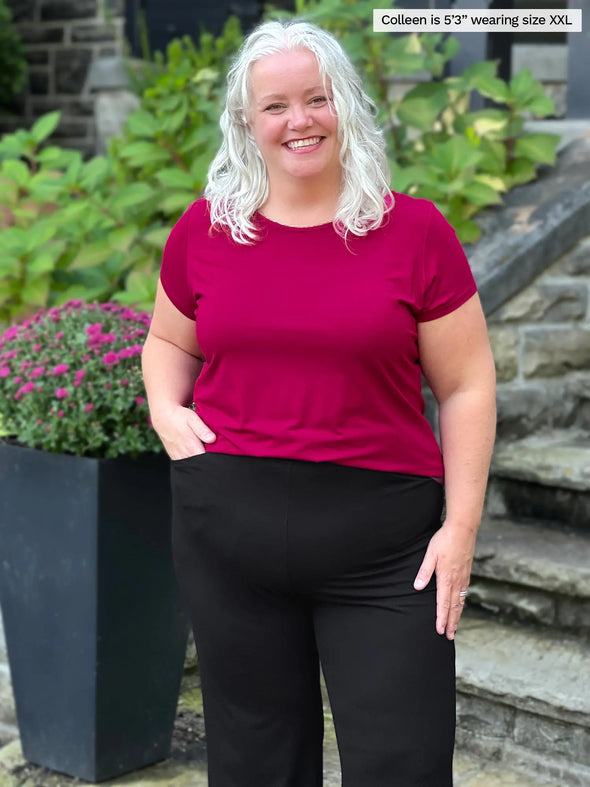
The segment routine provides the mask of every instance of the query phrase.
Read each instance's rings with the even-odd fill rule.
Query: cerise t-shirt
[[[395,205],[379,228],[362,237],[349,235],[346,243],[330,224],[301,228],[283,226],[256,213],[255,220],[261,237],[250,246],[236,243],[226,231],[210,229],[208,202],[202,198],[193,203],[172,229],[162,258],[161,281],[166,294],[181,313],[196,321],[197,340],[205,361],[194,388],[195,410],[218,438],[206,451],[263,457],[281,457],[422,475],[443,476],[442,454],[424,412],[416,323],[439,318],[456,309],[477,291],[467,259],[451,225],[431,202],[394,192]]]

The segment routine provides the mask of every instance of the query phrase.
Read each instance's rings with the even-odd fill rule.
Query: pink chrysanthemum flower
[[[107,366],[116,365],[119,361],[119,355],[115,352],[111,351],[106,353],[102,358],[103,363]]]

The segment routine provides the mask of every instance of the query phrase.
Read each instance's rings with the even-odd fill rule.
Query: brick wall
[[[89,67],[95,58],[114,55],[120,53],[124,20],[124,0],[6,0],[13,14],[13,19],[25,45],[29,65],[28,86],[17,107],[18,115],[11,120],[0,119],[0,133],[31,125],[42,114],[59,108],[62,112],[62,120],[53,138],[60,144],[78,149],[88,155],[95,151],[94,99],[88,85]]]

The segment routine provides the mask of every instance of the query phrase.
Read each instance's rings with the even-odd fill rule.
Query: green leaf
[[[88,191],[94,192],[101,183],[104,183],[108,177],[110,169],[109,161],[104,156],[97,156],[89,162],[85,164],[80,177],[80,181],[83,188]]]
[[[535,133],[521,137],[516,141],[515,150],[516,155],[533,161],[551,165],[555,164],[556,154],[556,149],[559,139],[559,135]]]
[[[555,103],[549,96],[543,95],[537,96],[527,103],[526,109],[537,117],[542,117],[555,114]]]
[[[192,78],[191,81],[197,84],[199,83],[216,81],[220,77],[220,73],[216,70],[211,68],[200,68]]]
[[[479,226],[474,222],[470,220],[461,220],[453,223],[457,236],[462,244],[475,243],[480,237],[482,232]]]
[[[134,166],[144,166],[152,164],[162,164],[170,160],[170,154],[163,148],[152,142],[142,140],[129,143],[121,147],[120,153],[121,157],[127,159]]]
[[[66,171],[64,173],[64,182],[71,185],[76,184],[83,166],[82,156],[78,151],[74,151],[67,165]]]
[[[483,183],[474,181],[466,185],[462,191],[462,196],[467,199],[470,203],[480,206],[485,206],[495,204],[500,204],[502,201],[496,190],[490,186]]]
[[[203,187],[207,180],[207,175],[212,159],[212,152],[208,150],[196,156],[192,161],[190,169],[191,174],[194,180],[194,184],[197,186]]]
[[[31,177],[29,184],[29,190],[32,198],[43,202],[56,200],[60,198],[65,198],[63,186],[59,177],[56,177],[56,173],[42,169]]]
[[[495,78],[491,78],[487,76],[479,76],[473,80],[474,87],[484,96],[498,103],[507,103],[510,97],[510,92],[508,86],[501,79]]]
[[[445,78],[445,83],[450,87],[459,91],[470,91],[476,88],[478,80],[489,80],[495,78],[497,70],[497,64],[492,61],[481,61],[473,64],[465,69],[461,75]]]
[[[146,183],[132,183],[122,187],[116,192],[112,200],[111,204],[113,208],[126,208],[138,205],[153,197],[155,193],[153,189]]]
[[[159,202],[159,208],[168,216],[173,215],[185,210],[195,199],[195,195],[194,191],[178,191],[169,195]]]
[[[55,169],[65,169],[76,154],[76,151],[62,149],[56,146],[51,146],[44,149],[37,154],[37,161],[45,165],[50,166]]]
[[[7,134],[0,139],[0,158],[19,158],[25,151],[27,146],[25,142],[18,138],[16,134]]]
[[[150,230],[143,237],[145,241],[159,250],[163,250],[166,242],[170,233],[170,228],[166,227]]]
[[[535,99],[543,96],[543,89],[540,82],[534,79],[529,69],[525,68],[512,77],[509,84],[511,92],[514,98],[516,108],[520,110],[528,109],[529,103]]]
[[[188,108],[185,102],[180,107],[163,119],[162,129],[166,134],[171,135],[175,134],[184,125],[189,122],[188,115]]]
[[[473,127],[479,137],[489,137],[495,139],[503,138],[508,120],[508,114],[499,112],[493,114],[487,113],[474,118],[473,123]]]
[[[52,134],[57,127],[59,123],[61,115],[61,111],[54,111],[43,116],[36,121],[31,129],[31,136],[37,145],[39,144]]]
[[[16,256],[21,256],[26,252],[27,246],[27,232],[23,229],[19,227],[10,227],[0,232],[0,237],[1,243],[0,247],[4,253]]]
[[[157,282],[157,277],[139,272],[133,272],[127,277],[125,289],[126,293],[130,299],[129,303],[144,303],[148,302],[153,304],[155,297]]]
[[[48,298],[50,285],[50,279],[46,276],[37,276],[27,280],[22,290],[22,301],[29,306],[46,306]]]
[[[112,253],[111,247],[108,238],[104,238],[100,240],[85,244],[70,263],[68,268],[72,270],[82,269],[99,265],[105,262]]]
[[[488,186],[493,189],[497,192],[504,192],[507,190],[505,182],[503,178],[489,174],[485,173],[478,173],[474,178],[475,181],[482,183]]]
[[[116,229],[109,233],[108,238],[108,243],[112,251],[127,251],[137,236],[139,231],[137,227],[133,225],[128,225],[128,226]]]
[[[464,138],[458,136],[449,138],[446,142],[435,145],[430,153],[427,157],[432,163],[443,171],[447,177],[451,178],[468,168],[476,165],[481,158],[481,153],[472,147],[470,143]]]
[[[461,46],[457,38],[450,36],[442,43],[442,52],[445,60],[449,60],[456,56],[456,55],[460,50]]]
[[[534,163],[526,158],[518,158],[508,163],[507,172],[511,180],[510,186],[526,183],[534,179],[536,172]]]
[[[54,269],[56,260],[55,255],[49,251],[42,251],[27,262],[27,274],[31,273],[40,274],[46,273],[51,271]]]
[[[130,115],[127,120],[126,126],[126,130],[134,136],[142,138],[151,138],[155,136],[158,129],[158,121],[152,114],[144,110],[138,110]]]
[[[9,177],[12,180],[21,188],[25,188],[28,186],[31,176],[30,170],[28,168],[21,160],[10,160],[3,161],[2,170],[2,175]]]
[[[104,286],[96,285],[94,287],[80,284],[76,284],[69,287],[58,296],[56,300],[56,305],[61,305],[70,300],[76,300],[80,299],[89,302],[100,299],[104,294],[105,291]]]
[[[447,104],[447,92],[445,86],[440,83],[426,83],[417,86],[406,94],[398,108],[397,113],[401,121],[411,126],[426,131],[430,131],[439,115]]]
[[[190,190],[194,188],[194,180],[190,173],[184,171],[179,168],[168,168],[157,173],[156,178],[161,184],[166,187],[186,189]]]
[[[16,256],[8,254],[0,254],[0,278],[19,276],[21,264],[19,258]]]
[[[54,237],[57,229],[56,224],[50,220],[39,220],[27,229],[27,236],[26,247],[27,251],[32,252],[43,246]]]
[[[62,207],[60,211],[52,217],[60,226],[72,226],[76,227],[79,221],[88,214],[89,208],[87,200],[78,199],[80,200],[72,200]]]
[[[201,124],[189,130],[177,152],[183,156],[188,153],[191,153],[194,149],[207,142],[207,140],[204,132],[204,128]],[[212,159],[213,155],[214,154],[210,154]]]

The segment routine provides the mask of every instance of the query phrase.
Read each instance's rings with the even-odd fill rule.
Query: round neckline
[[[274,221],[258,211],[256,211],[255,216],[262,220],[262,222],[285,231],[296,232],[304,232],[322,230],[333,227],[333,221],[330,221],[315,225],[305,226],[297,226],[287,225]]]

